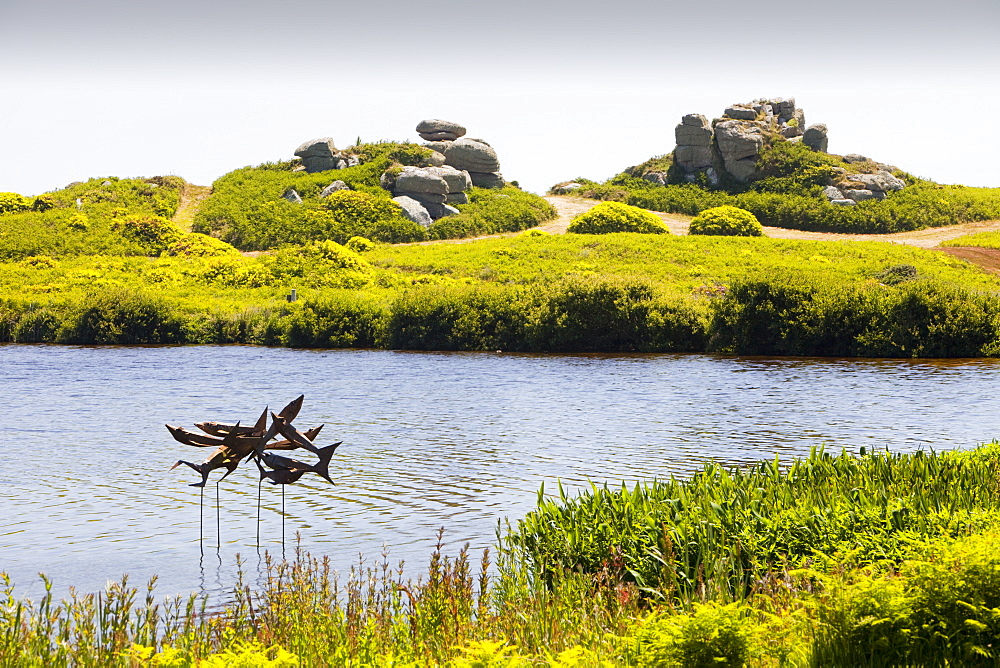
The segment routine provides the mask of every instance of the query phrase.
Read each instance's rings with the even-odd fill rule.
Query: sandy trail
[[[211,186],[198,186],[187,182],[182,189],[179,205],[172,219],[172,220],[183,232],[190,232],[195,215],[203,202],[212,192]]]

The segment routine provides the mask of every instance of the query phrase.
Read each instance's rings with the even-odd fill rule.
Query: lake
[[[686,355],[542,355],[368,351],[314,351],[233,346],[163,347],[77,347],[4,345],[0,351],[5,456],[0,461],[4,513],[0,517],[0,569],[11,575],[19,593],[38,594],[38,571],[54,579],[56,591],[94,591],[127,572],[137,586],[159,573],[159,593],[222,592],[231,584],[238,552],[254,573],[265,551],[281,556],[282,489],[263,485],[259,549],[257,545],[257,469],[245,463],[219,486],[222,532],[216,534],[215,473],[204,493],[204,557],[199,550],[199,490],[189,486],[199,475],[185,467],[169,470],[178,459],[201,461],[210,450],[177,444],[162,425],[187,426],[206,420],[253,422],[267,404],[275,411],[301,393],[306,396],[297,427],[327,424],[317,444],[344,441],[330,465],[335,487],[311,474],[285,490],[286,553],[291,557],[297,531],[303,548],[345,570],[363,554],[370,564],[386,546],[391,563],[404,558],[412,576],[426,565],[439,527],[445,527],[446,552],[453,554],[467,541],[477,550],[493,543],[498,520],[519,518],[533,508],[539,486],[629,483],[688,472],[710,459],[736,464],[806,453],[812,447],[907,450],[966,448],[1000,435],[995,399],[1000,393],[1000,360],[839,360]]]

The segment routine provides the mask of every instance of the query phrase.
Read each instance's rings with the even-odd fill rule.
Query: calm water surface
[[[320,444],[343,440],[331,466],[336,487],[310,475],[287,489],[285,527],[289,556],[296,531],[308,551],[329,556],[342,571],[364,553],[370,562],[387,545],[391,560],[405,559],[413,573],[425,563],[441,526],[451,554],[467,541],[476,549],[491,544],[499,518],[518,518],[533,507],[538,485],[635,482],[690,471],[707,459],[736,463],[802,454],[812,446],[903,450],[964,448],[1000,435],[995,399],[1000,393],[1000,362],[994,360],[894,361],[743,358],[696,355],[573,356],[365,351],[306,351],[244,347],[101,348],[0,345],[0,385],[5,456],[0,459],[3,511],[0,515],[0,570],[10,573],[21,593],[37,593],[37,572],[52,576],[59,591],[70,584],[89,592],[128,572],[136,585],[159,573],[159,593],[221,592],[231,583],[235,555],[240,552],[254,574],[265,550],[281,555],[281,491],[264,485],[260,550],[256,546],[257,469],[244,465],[221,484],[221,549],[216,551],[215,485],[205,489],[205,557],[199,555],[199,491],[187,485],[198,478],[189,468],[168,469],[179,458],[201,461],[209,452],[172,441],[162,424],[190,425],[203,420],[253,422],[266,403],[277,409],[302,392],[307,398],[296,424],[301,428],[326,423]]]

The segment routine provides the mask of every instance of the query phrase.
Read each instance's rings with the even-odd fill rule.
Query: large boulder
[[[338,156],[338,152],[334,144],[333,139],[329,137],[308,140],[297,148],[293,155],[301,158],[316,157],[325,157],[330,158]]]
[[[677,125],[675,129],[675,138],[677,146],[712,146],[713,131],[711,125],[704,116],[693,114],[689,114],[684,117],[681,124]]]
[[[434,204],[444,204],[447,200],[447,194],[422,192],[396,190],[393,194],[397,197],[401,196],[408,197],[415,200],[425,207]]]
[[[446,165],[439,167],[430,167],[425,170],[440,177],[448,184],[448,193],[460,193],[465,191],[472,187],[472,181],[469,172]]]
[[[715,127],[715,135],[718,148],[724,162],[725,169],[739,182],[747,182],[753,175],[756,169],[756,162],[765,143],[762,129],[755,124],[736,120],[719,122]]]
[[[397,192],[416,193],[430,193],[442,195],[448,195],[449,187],[445,179],[434,171],[440,168],[426,168],[406,167],[396,177],[393,190]]]
[[[493,189],[502,189],[506,183],[502,176],[499,172],[478,172],[470,171],[469,174],[473,185],[480,188]]]
[[[827,152],[828,145],[827,128],[826,124],[816,124],[808,127],[803,134],[802,142],[807,146],[817,152]]]
[[[444,155],[450,146],[452,142],[450,141],[431,141],[424,144],[424,146]]]
[[[428,141],[449,140],[454,140],[464,136],[467,132],[466,128],[457,123],[439,119],[427,119],[422,121],[416,126],[416,130],[421,137]]]
[[[831,201],[836,200],[845,199],[843,193],[837,188],[833,186],[826,186],[823,191],[824,196]]]
[[[451,142],[445,153],[445,164],[460,170],[465,170],[469,172],[488,173],[498,172],[500,167],[497,155],[493,148],[482,142],[466,138],[461,138]]]
[[[397,203],[401,208],[404,216],[410,220],[427,228],[432,222],[432,218],[426,209],[418,201],[406,196],[398,196],[393,198],[393,201]]]
[[[690,172],[695,171],[709,167],[712,163],[712,150],[711,146],[698,146],[686,145],[684,146],[678,145],[675,150],[675,160],[685,171]]]
[[[757,112],[752,108],[740,105],[734,105],[729,107],[725,110],[724,115],[732,119],[747,120],[755,120],[757,117]]]

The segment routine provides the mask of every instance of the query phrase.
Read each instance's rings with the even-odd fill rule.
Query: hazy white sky
[[[305,0],[294,3],[175,0],[171,2],[0,0],[0,189],[35,195],[92,176],[146,176],[171,173],[203,185],[235,167],[288,158],[304,139],[331,135],[340,146],[362,139],[417,139],[414,127],[423,117],[456,120],[497,148],[505,176],[536,192],[576,175],[600,179],[673,148],[673,129],[684,112],[718,116],[727,104],[763,96],[795,96],[809,123],[827,123],[832,153],[861,153],[943,183],[1000,186],[1000,143],[992,124],[1000,102],[1000,1],[984,0],[805,3],[679,3],[649,0],[479,3],[447,1],[357,3]]]

